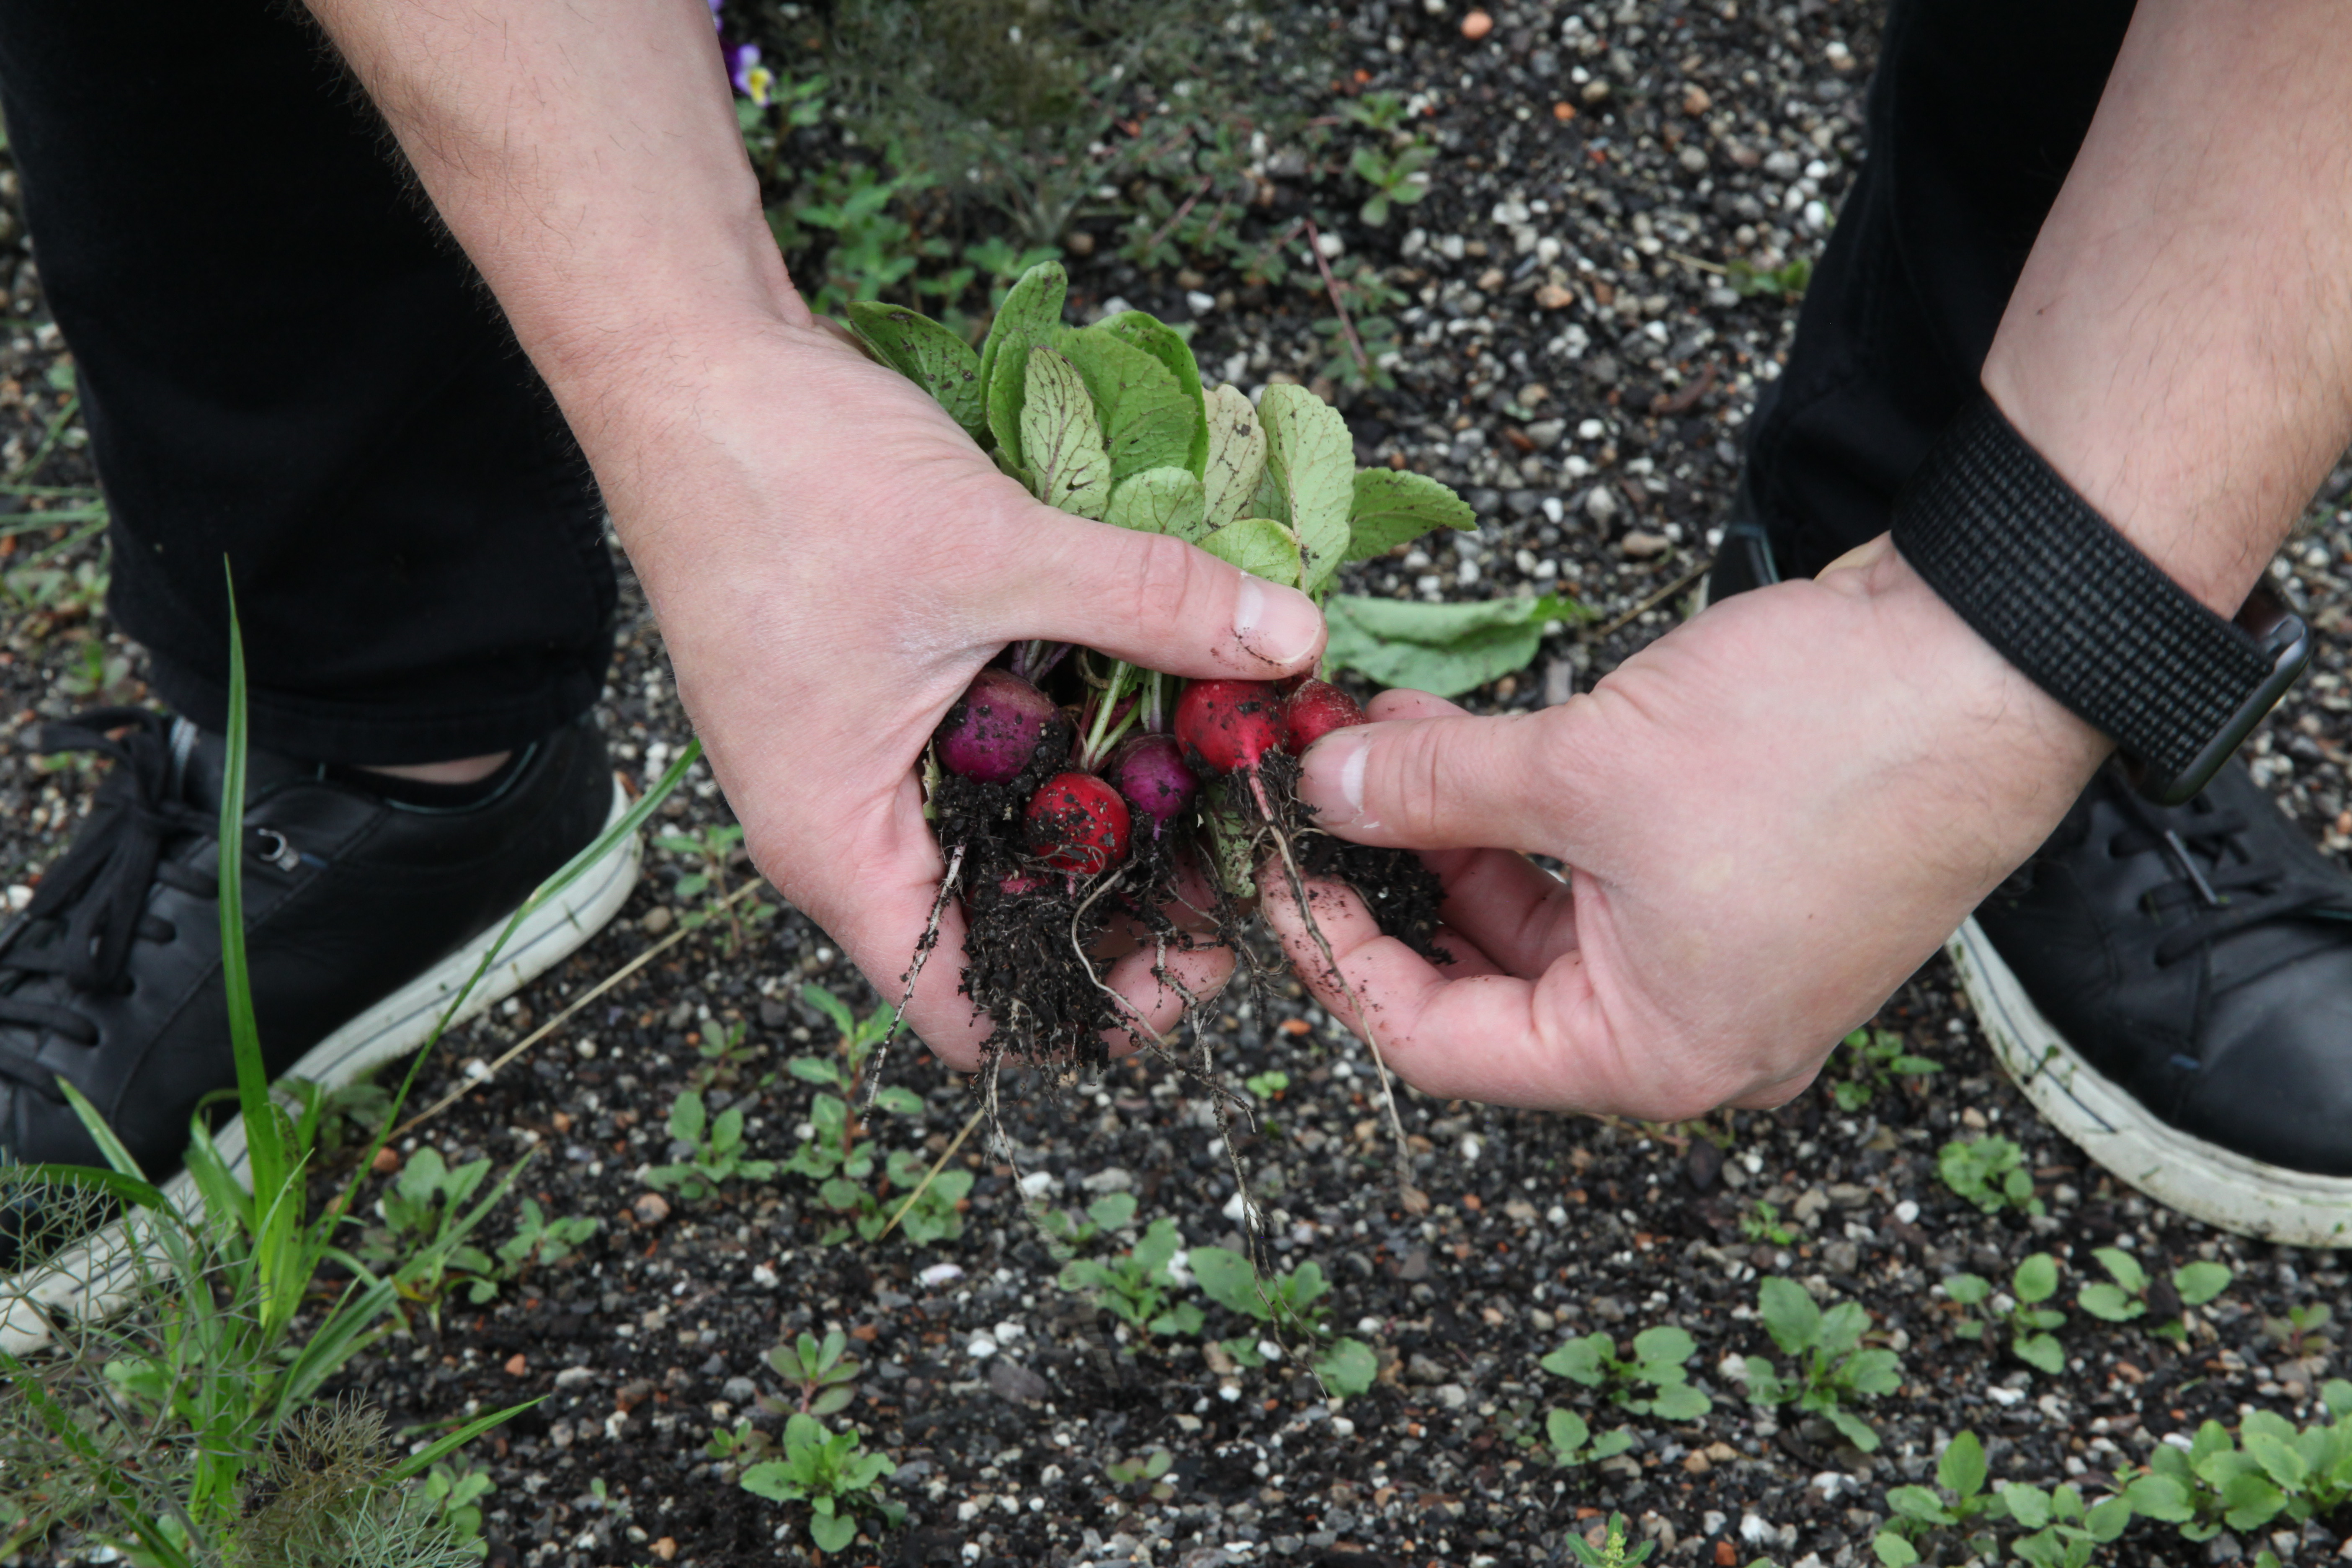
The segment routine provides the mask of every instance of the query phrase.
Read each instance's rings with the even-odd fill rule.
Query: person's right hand
[[[1276,875],[1264,878],[1268,915],[1318,1000],[1376,1043],[1406,1082],[1437,1096],[1675,1121],[1726,1104],[1770,1106],[1800,1091],[1841,1036],[1869,1016],[1987,893],[2045,838],[2107,750],[2107,742],[2027,680],[1958,619],[1881,538],[1810,582],[1792,582],[1728,599],[1633,657],[1585,695],[1533,714],[1476,719],[1425,693],[1387,692],[1372,703],[1372,725],[1334,732],[1308,752],[1299,793],[1334,832],[1361,842],[1418,847],[1446,884],[1444,969],[1379,932],[1359,900],[1337,888],[1313,889],[1309,906],[1345,979],[1342,985]],[[1573,868],[1565,882],[1524,860],[1518,851],[1552,854]]]
[[[914,773],[929,734],[980,668],[1009,642],[1030,637],[1075,642],[1175,675],[1268,679],[1308,668],[1323,644],[1323,622],[1311,603],[1174,540],[1102,525],[1041,505],[1004,474],[924,392],[800,312],[675,359],[643,385],[615,387],[605,423],[576,421],[656,616],[688,708],[761,872],[837,941],[888,1004],[897,1002],[944,869]],[[989,1025],[959,993],[964,919],[951,902],[908,1016],[919,1037],[954,1067],[974,1066]],[[1155,978],[1150,951],[1123,958],[1107,976],[1161,1031],[1175,1025],[1183,999]],[[1231,954],[1212,949],[1170,954],[1170,968],[1190,991],[1212,994],[1230,974]]]

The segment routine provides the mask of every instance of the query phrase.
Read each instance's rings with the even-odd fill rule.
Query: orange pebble
[[[1492,30],[1494,25],[1492,16],[1484,10],[1474,9],[1465,15],[1461,24],[1461,32],[1465,39],[1475,42],[1484,39]]]

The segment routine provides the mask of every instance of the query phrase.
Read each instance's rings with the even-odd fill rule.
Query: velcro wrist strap
[[[1980,398],[1947,430],[1896,500],[1892,540],[1905,559],[1967,623],[2037,685],[2112,739],[2143,771],[2142,788],[2158,798],[2185,798],[2201,785],[2272,704],[2308,658],[2309,637],[2293,616],[2275,616],[2259,640],[2189,595],[2086,504],[2025,441],[1988,398]]]

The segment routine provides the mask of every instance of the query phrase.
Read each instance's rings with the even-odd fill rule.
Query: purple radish
[[[1182,761],[1181,747],[1171,735],[1146,734],[1129,739],[1113,752],[1103,773],[1140,819],[1148,824],[1155,839],[1166,825],[1190,805],[1199,788],[1199,780]]]
[[[981,784],[1003,784],[1018,777],[1049,746],[1052,753],[1042,760],[1056,763],[1066,754],[1070,731],[1055,704],[1033,685],[1007,670],[992,667],[982,669],[946,717],[935,737],[940,763],[947,771]]]

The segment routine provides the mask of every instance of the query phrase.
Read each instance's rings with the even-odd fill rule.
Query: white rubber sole
[[[619,911],[638,879],[642,850],[638,836],[632,833],[566,889],[530,914],[451,1020],[452,1028],[479,1016],[573,952]],[[345,1025],[306,1054],[287,1074],[332,1089],[420,1047],[504,930],[503,919],[420,976]],[[117,1221],[72,1247],[28,1276],[0,1284],[0,1351],[21,1355],[49,1342],[51,1315],[100,1319],[131,1303],[142,1260],[130,1255],[124,1222]],[[242,1117],[230,1119],[215,1135],[219,1152],[241,1184],[251,1190],[248,1153]],[[193,1177],[184,1172],[163,1185],[165,1195],[185,1215],[198,1212],[202,1199]],[[631,800],[616,780],[606,830],[628,810]]]
[[[2288,1246],[2327,1247],[2352,1246],[2352,1179],[2315,1175],[2264,1163],[2188,1134],[2156,1119],[2138,1101],[2081,1058],[2042,1016],[1972,918],[1946,943],[1984,1031],[2001,1064],[2045,1119],[2106,1170],[2162,1205],[2226,1231]]]

